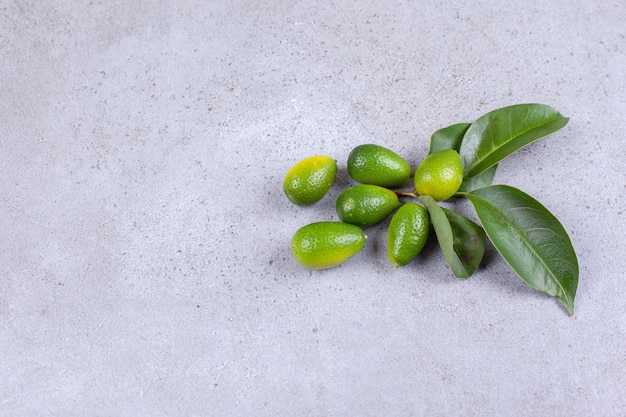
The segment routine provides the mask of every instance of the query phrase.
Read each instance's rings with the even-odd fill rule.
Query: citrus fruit
[[[401,204],[396,194],[392,191],[386,188],[374,185],[357,185],[344,190],[338,197],[336,203],[336,210],[341,221],[363,227],[370,226],[380,222],[389,216]]]
[[[289,170],[284,179],[283,188],[285,194],[292,203],[301,206],[305,206],[313,204],[317,202],[323,198],[333,184],[337,173],[337,165],[336,161],[328,156],[322,155],[308,157],[302,160],[297,163]]]
[[[427,156],[421,163],[416,170],[414,176],[415,189],[419,195],[429,195],[437,201],[441,201],[446,200],[451,197],[457,192],[463,181],[463,169],[461,159],[457,151],[449,149],[433,153]]]
[[[364,246],[366,238],[362,230],[357,226],[340,222],[316,222],[305,226],[296,231],[292,239],[292,252],[296,260],[305,267],[312,269],[327,269],[340,265],[358,253]]]
[[[353,149],[349,155],[347,163],[348,174],[355,180],[363,184],[369,184],[392,188],[404,186],[410,178],[411,170],[409,163],[396,153],[389,149],[375,144],[364,144]]]
[[[388,257],[395,268],[409,263],[421,252],[428,238],[430,222],[428,211],[423,206],[413,203],[407,203],[398,209],[391,219],[388,231]]]

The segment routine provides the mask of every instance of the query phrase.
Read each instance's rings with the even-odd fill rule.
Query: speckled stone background
[[[622,1],[342,1],[312,2],[288,0],[34,1],[3,0],[0,9],[0,416],[626,416],[625,220],[626,170],[626,3]],[[495,108],[527,101],[549,104],[571,119],[566,127],[502,162],[495,181],[519,187],[545,204],[564,223],[580,260],[580,281],[573,318],[556,300],[524,285],[490,246],[483,267],[466,282],[453,278],[437,246],[430,244],[416,263],[394,271],[386,259],[385,224],[369,229],[366,249],[342,267],[311,273],[293,261],[289,247],[294,230],[311,221],[336,219],[333,200],[348,183],[344,162],[354,145],[374,142],[390,147],[416,165],[426,154],[430,133],[453,123],[468,122]],[[299,208],[290,204],[282,193],[282,177],[295,161],[320,152],[337,158],[341,172],[331,193],[315,207]],[[471,206],[460,201],[455,208],[472,216]]]

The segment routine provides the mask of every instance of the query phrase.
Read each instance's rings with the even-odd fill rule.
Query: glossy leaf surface
[[[519,104],[498,109],[486,114],[471,124],[464,135],[459,150],[463,162],[465,178],[470,178],[478,175],[519,149],[538,139],[558,130],[567,124],[568,119],[549,106],[541,104]]]
[[[459,123],[437,130],[431,137],[429,154],[444,150],[451,149],[459,151],[463,137],[468,129],[472,125],[469,123]],[[497,165],[494,165],[482,173],[472,178],[465,178],[458,192],[468,192],[492,184],[497,170]]]
[[[427,195],[423,195],[418,198],[428,210],[440,247],[454,275],[458,278],[468,278],[474,273],[483,258],[485,247],[485,232],[480,226],[461,215],[438,205],[434,199]]]
[[[468,128],[470,127],[471,123],[459,123],[438,130],[431,135],[429,154],[448,149],[453,149],[458,151],[463,137]]]
[[[579,272],[577,258],[570,240],[561,223],[542,205],[532,197],[517,189],[506,185],[494,185],[473,191],[464,195],[471,201],[486,232],[495,247],[520,278],[530,286],[560,299],[569,312],[573,314]]]
[[[494,165],[489,168],[478,175],[470,178],[464,178],[461,186],[457,192],[467,192],[493,184],[498,165]]]

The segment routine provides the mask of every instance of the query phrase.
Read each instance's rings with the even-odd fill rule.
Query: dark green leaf
[[[463,216],[450,210],[440,207],[434,199],[427,195],[423,195],[418,198],[428,210],[441,249],[454,275],[458,278],[467,278],[473,274],[481,262],[485,248],[485,232],[481,227]]]
[[[463,163],[465,177],[470,178],[479,174],[519,149],[540,138],[558,130],[567,124],[568,119],[552,108],[542,104],[519,104],[498,109],[484,115],[474,122],[466,131],[461,143],[459,150]]]
[[[465,133],[471,124],[469,123],[459,123],[438,130],[432,134],[430,143],[429,154],[444,150],[453,149],[458,151],[463,137]]]
[[[489,168],[478,175],[474,177],[470,178],[464,178],[460,188],[459,188],[458,192],[469,192],[492,184],[494,179],[497,168],[498,165],[494,165]]]
[[[450,149],[459,150],[464,135],[471,125],[470,123],[459,123],[437,130],[431,137],[429,154],[436,152]],[[465,178],[458,192],[467,192],[492,184],[497,169],[497,165],[495,165],[474,178]]]
[[[574,302],[578,281],[578,264],[576,255],[567,233],[559,221],[543,206],[530,196],[515,188],[504,185],[494,185],[472,191],[464,195],[471,201],[488,236],[496,248],[522,280],[532,287],[559,298],[571,315],[574,310]]]

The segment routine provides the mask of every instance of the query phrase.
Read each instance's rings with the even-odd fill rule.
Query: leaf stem
[[[391,190],[399,197],[403,196],[417,198],[419,197],[419,195],[416,190],[409,191],[397,190]]]

